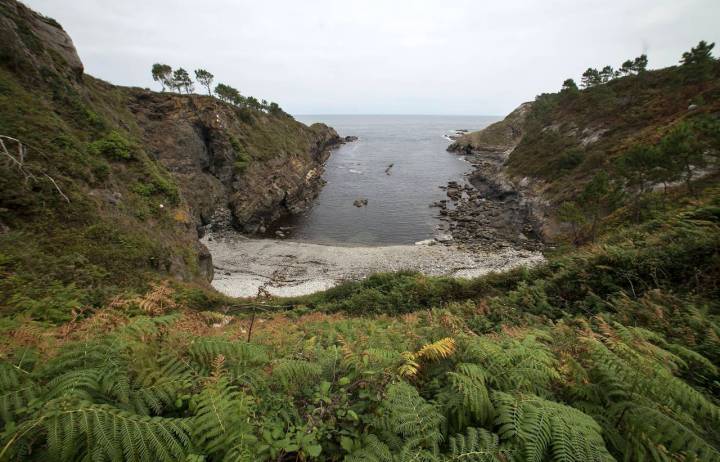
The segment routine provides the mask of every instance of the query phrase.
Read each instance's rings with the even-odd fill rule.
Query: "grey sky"
[[[191,70],[202,66],[215,74],[216,80],[234,85],[244,94],[276,101],[290,113],[504,114],[541,92],[556,91],[566,77],[577,78],[589,66],[617,65],[646,51],[652,68],[676,64],[681,54],[702,39],[720,42],[720,0],[477,0],[473,1],[329,0],[24,0],[30,7],[58,20],[71,35],[88,73],[117,84],[159,88],[150,77],[150,66],[156,61]]]

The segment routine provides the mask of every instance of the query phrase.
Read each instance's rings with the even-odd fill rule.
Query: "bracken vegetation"
[[[598,245],[554,258],[540,267],[463,282],[431,278],[409,273],[377,276],[302,299],[284,300],[293,310],[250,317],[249,313],[232,316],[189,308],[197,297],[186,289],[161,284],[141,297],[127,298],[55,327],[22,316],[4,321],[0,375],[0,414],[3,424],[1,457],[7,460],[350,460],[354,461],[455,460],[718,460],[720,418],[720,333],[717,280],[720,273],[720,193],[711,188],[664,218],[603,237]],[[362,306],[375,307],[373,317],[357,316]]]

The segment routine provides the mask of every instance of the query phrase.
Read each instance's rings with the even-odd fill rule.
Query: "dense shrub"
[[[88,145],[88,151],[93,154],[102,155],[112,160],[129,160],[134,158],[134,152],[135,148],[133,144],[124,136],[120,132],[113,130],[104,137],[103,138],[93,142]]]

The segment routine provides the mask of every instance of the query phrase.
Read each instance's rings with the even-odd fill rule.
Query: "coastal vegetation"
[[[257,110],[263,111],[271,114],[288,116],[277,103],[264,100],[259,100],[252,96],[244,96],[235,88],[229,85],[222,83],[217,84],[213,91],[212,86],[214,79],[214,75],[208,71],[203,69],[195,70],[196,81],[202,85],[207,90],[209,97],[214,95],[222,101],[232,104],[239,107],[247,107]],[[185,92],[187,94],[193,93],[194,89],[193,82],[188,73],[185,69],[179,68],[173,71],[170,65],[157,63],[152,66],[151,72],[153,80],[161,84],[161,91],[165,91],[166,88],[175,90],[179,93]]]
[[[152,73],[167,94],[113,86],[84,74],[34,31],[39,21],[62,32],[58,25],[15,2],[2,2],[0,15],[15,27],[14,40],[0,43],[1,55],[14,57],[0,68],[0,460],[272,461],[720,461],[720,190],[717,171],[720,65],[704,41],[684,55],[680,67],[649,71],[644,57],[623,64],[619,75],[606,67],[582,89],[568,79],[559,93],[542,95],[511,117],[523,129],[509,132],[501,125],[467,138],[494,147],[519,139],[506,164],[511,175],[537,180],[565,226],[543,264],[470,280],[430,277],[411,272],[379,274],[304,297],[235,299],[213,292],[202,273],[196,226],[204,223],[202,197],[221,190],[218,182],[192,183],[204,170],[184,176],[166,166],[178,134],[229,163],[217,172],[232,184],[258,184],[257,189],[231,190],[243,206],[265,201],[278,208],[296,182],[274,183],[281,199],[263,195],[267,179],[304,162],[314,168],[327,142],[337,142],[327,126],[307,127],[222,83],[215,86],[216,97],[194,94],[188,71],[157,64]],[[210,93],[214,76],[199,68],[195,79]],[[190,126],[165,123],[192,116]]]

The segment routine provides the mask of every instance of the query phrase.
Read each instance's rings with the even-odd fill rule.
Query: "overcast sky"
[[[477,114],[502,115],[541,92],[556,91],[566,77],[578,78],[586,67],[615,66],[646,51],[652,68],[676,64],[681,54],[702,39],[720,42],[720,0],[470,0],[466,1],[334,0],[24,0],[27,5],[59,21],[70,34],[89,74],[117,84],[159,88],[151,79],[150,68],[155,61],[192,70],[202,66],[216,75],[216,81],[232,84],[244,94],[276,101],[287,111],[296,114],[360,113],[419,114]]]

